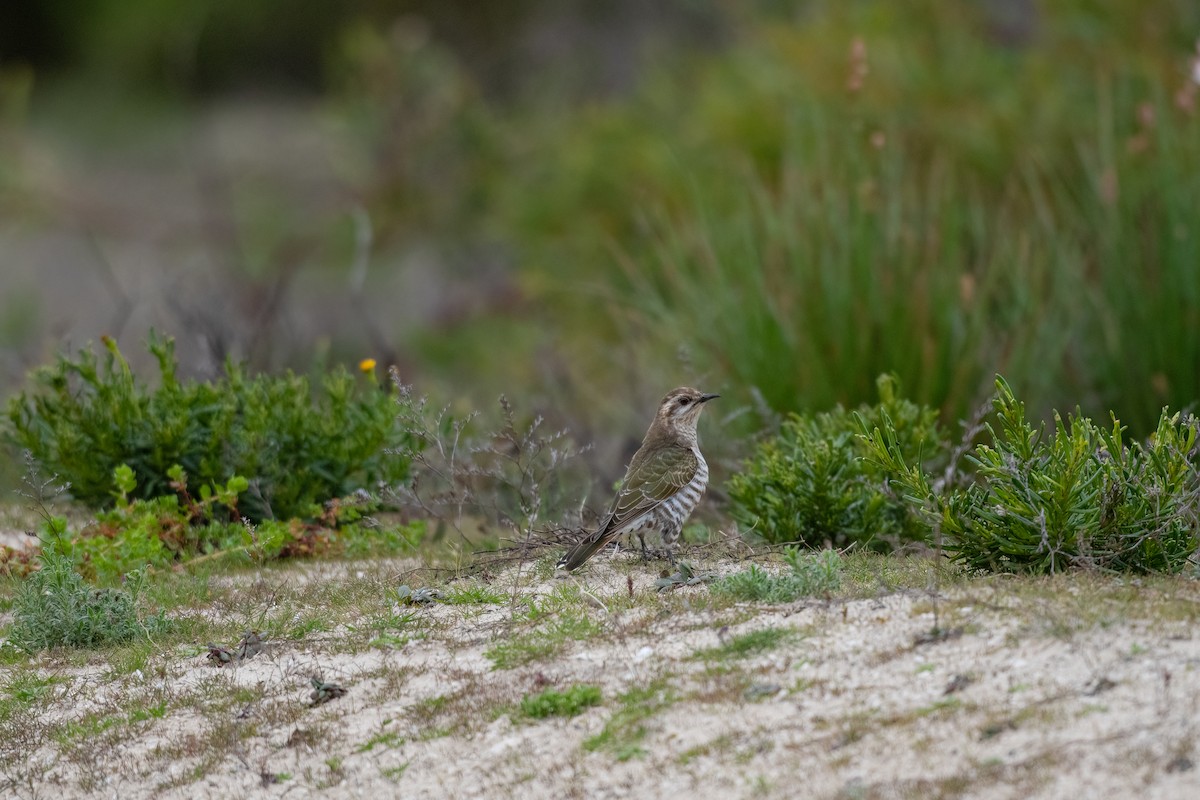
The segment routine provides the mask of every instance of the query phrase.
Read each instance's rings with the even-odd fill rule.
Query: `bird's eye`
[[[679,403],[680,407],[683,407],[688,405],[690,401],[689,398],[680,398]]]

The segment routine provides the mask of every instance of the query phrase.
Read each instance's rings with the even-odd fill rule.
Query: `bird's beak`
[[[709,394],[704,394],[699,398],[701,403],[704,403],[716,398],[720,397],[720,394],[711,393]]]

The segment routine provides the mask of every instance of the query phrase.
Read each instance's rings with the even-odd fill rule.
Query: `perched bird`
[[[557,567],[569,571],[577,569],[599,550],[619,536],[633,532],[643,537],[646,531],[659,531],[672,562],[674,542],[678,539],[684,523],[698,503],[707,485],[709,470],[697,443],[697,423],[704,404],[719,395],[703,393],[693,388],[683,387],[669,392],[663,399],[640,447],[631,460],[617,496],[598,529],[583,539],[559,560]]]

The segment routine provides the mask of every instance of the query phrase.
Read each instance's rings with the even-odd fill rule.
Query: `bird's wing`
[[[606,533],[618,530],[681,491],[696,475],[699,464],[696,454],[689,448],[674,445],[657,449],[647,456],[643,450],[636,454],[628,469],[621,488],[600,530]]]
[[[649,454],[644,450],[639,450],[628,467],[622,487],[600,527],[577,544],[559,560],[557,567],[570,571],[579,567],[603,546],[621,534],[628,525],[672,496],[688,484],[696,475],[699,465],[698,457],[691,449],[679,446],[669,446],[654,450]]]

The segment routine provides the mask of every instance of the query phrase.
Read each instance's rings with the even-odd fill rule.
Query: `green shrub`
[[[95,588],[88,585],[76,569],[72,555],[61,546],[66,532],[62,520],[50,520],[48,526],[46,541],[39,557],[40,569],[29,574],[19,585],[13,606],[14,622],[9,632],[9,640],[29,653],[55,647],[94,647],[127,641],[163,630],[169,625],[162,614],[143,619],[138,615],[138,600],[145,581],[145,570],[134,570],[127,574],[121,588]]]
[[[88,526],[78,535],[64,542],[61,548],[85,575],[107,581],[137,568],[166,566],[177,558],[178,552],[168,544],[184,539],[190,530],[188,521],[179,510],[176,498],[163,497],[148,501],[138,501],[133,507],[103,514],[94,526]]]
[[[279,557],[294,536],[291,522],[268,520],[252,525],[230,522],[192,520],[180,507],[177,498],[165,496],[148,500],[136,500],[128,506],[99,513],[95,524],[86,527],[62,545],[64,552],[70,556],[84,575],[102,580],[109,580],[136,569],[148,567],[161,568],[187,561],[200,555],[224,551],[231,554],[235,550],[254,555],[259,561]]]
[[[306,378],[294,375],[250,377],[231,363],[221,378],[209,382],[177,380],[173,341],[150,336],[149,349],[158,362],[159,384],[154,390],[137,380],[112,339],[104,338],[104,360],[85,350],[73,359],[62,355],[54,365],[33,373],[34,389],[11,400],[8,414],[12,437],[46,468],[67,481],[75,498],[98,508],[113,504],[113,471],[123,463],[131,469],[131,497],[144,500],[176,494],[169,471],[178,466],[206,491],[242,475],[248,480],[235,512],[252,520],[312,516],[323,502],[376,482],[397,482],[407,477],[413,442],[395,423],[397,397],[370,378],[357,379],[342,368],[323,376],[320,392],[313,393]]]
[[[169,470],[175,495],[139,500],[128,499],[135,488],[131,469],[124,465],[114,470],[116,506],[97,514],[96,522],[59,544],[85,576],[108,580],[139,568],[168,566],[208,554],[257,562],[283,557],[301,557],[327,553],[343,553],[350,557],[364,557],[413,550],[423,537],[426,525],[419,521],[406,525],[367,525],[362,518],[376,508],[373,501],[357,496],[329,502],[316,520],[264,520],[254,524],[237,517],[237,495],[246,489],[246,480],[235,475],[225,486],[203,486],[195,499],[189,492],[186,474],[177,466]]]
[[[203,485],[196,500],[189,494],[186,473],[177,465],[168,470],[174,494],[133,501],[137,483],[132,468],[122,463],[113,472],[115,506],[98,514],[95,523],[86,527],[76,536],[64,540],[62,546],[85,575],[108,580],[145,566],[160,567],[204,553],[240,545],[247,529],[238,521],[237,496],[249,486],[245,478],[234,476],[224,485]]]
[[[869,420],[891,419],[900,449],[908,459],[927,461],[942,455],[946,447],[937,423],[935,411],[899,398],[896,378],[884,375],[877,380],[880,403],[853,412],[840,408],[813,416],[794,415],[784,423],[779,434],[761,443],[752,457],[727,483],[733,517],[768,542],[777,543],[796,541],[818,547],[828,543],[839,549],[853,542],[879,550],[924,537],[928,528],[909,506],[886,488],[884,471],[862,458],[868,450],[859,436],[855,413]]]
[[[711,584],[711,591],[731,597],[735,600],[774,603],[789,602],[803,597],[828,596],[841,587],[842,557],[834,550],[823,550],[816,553],[808,553],[796,548],[786,548],[784,558],[790,567],[790,572],[780,575],[774,575],[753,564],[748,570],[728,575]]]
[[[522,699],[520,709],[522,715],[535,719],[541,719],[552,716],[574,717],[584,712],[587,708],[598,705],[603,701],[600,687],[582,684],[573,686],[562,692],[549,688],[536,695],[527,696]]]
[[[975,570],[1053,572],[1076,566],[1139,572],[1178,571],[1196,551],[1200,534],[1200,480],[1195,461],[1198,420],[1162,410],[1156,431],[1148,443],[1126,442],[1115,415],[1111,430],[1103,430],[1078,413],[1065,421],[1056,412],[1053,430],[1034,429],[1004,378],[996,379],[995,422],[986,424],[986,442],[977,445],[968,459],[974,469],[975,483],[936,490],[928,475],[906,458],[886,417],[881,424],[862,423],[872,462],[890,473],[910,504],[943,532],[945,547],[956,560]]]

